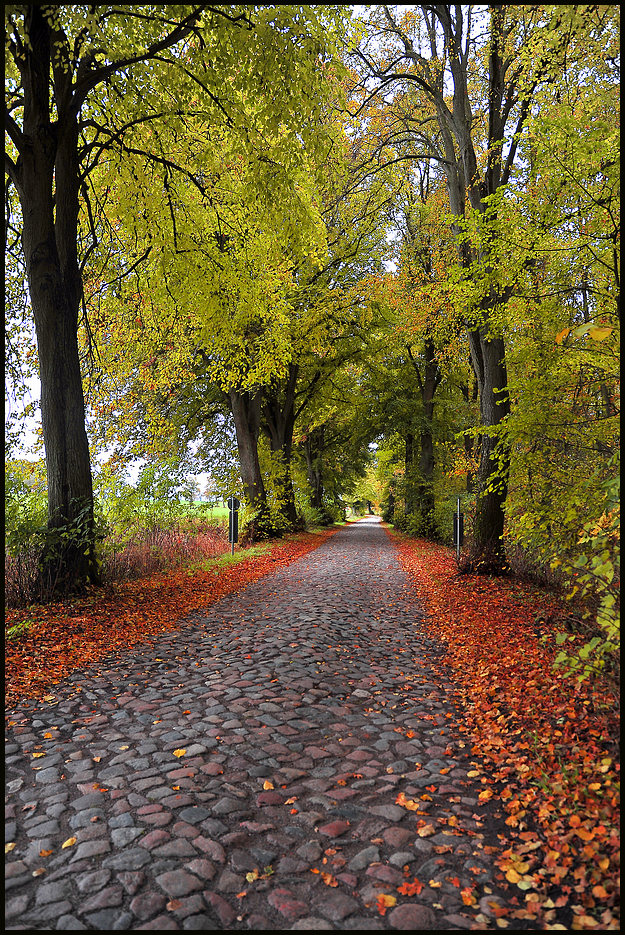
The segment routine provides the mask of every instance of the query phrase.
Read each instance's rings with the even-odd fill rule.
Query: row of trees
[[[539,564],[588,561],[585,536],[615,537],[614,480],[617,476],[618,118],[618,7],[592,5],[367,7],[355,18],[346,7],[134,7],[130,8],[8,7],[10,160],[9,227],[23,236],[9,276],[9,308],[19,322],[19,277],[25,274],[37,331],[51,531],[81,526],[73,549],[47,550],[72,585],[97,577],[89,456],[114,449],[116,460],[180,456],[190,443],[214,474],[221,438],[236,438],[239,477],[257,538],[298,527],[302,486],[321,520],[346,491],[382,502],[386,516],[421,536],[446,537],[453,496],[462,494],[472,515],[467,568],[500,573],[517,549]],[[613,550],[603,546],[590,578],[614,579]]]

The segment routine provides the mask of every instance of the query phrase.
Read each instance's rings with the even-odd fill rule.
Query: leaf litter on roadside
[[[511,891],[511,906],[491,910],[497,919],[524,920],[546,928],[619,929],[620,846],[619,825],[618,701],[609,686],[598,682],[578,684],[553,668],[554,654],[538,638],[533,624],[537,614],[546,620],[555,608],[555,598],[512,579],[457,574],[453,550],[424,540],[413,540],[389,532],[403,567],[425,605],[428,629],[447,646],[443,665],[453,668],[462,722],[456,727],[470,736],[472,754],[480,757],[468,775],[484,784],[479,802],[500,801],[506,813],[507,839],[495,859],[500,871],[497,882]],[[468,907],[474,903],[473,893],[466,889],[460,894]],[[427,833],[425,824],[417,833]]]

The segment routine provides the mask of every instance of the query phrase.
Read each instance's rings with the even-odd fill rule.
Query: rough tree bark
[[[77,327],[82,288],[76,245],[79,206],[78,133],[76,114],[62,108],[54,125],[50,119],[49,84],[51,49],[51,29],[39,6],[30,5],[26,15],[31,47],[25,50],[22,71],[24,102],[22,140],[14,178],[22,206],[23,222],[22,240],[29,293],[35,322],[40,368],[42,424],[48,486],[48,539],[41,558],[41,577],[44,590],[50,593],[99,581],[95,544],[92,481],[77,338]],[[71,77],[57,67],[54,73],[60,100],[71,94]],[[62,527],[67,534],[61,540],[59,534]]]
[[[254,393],[232,389],[228,394],[229,402],[235,425],[238,453],[245,500],[253,515],[243,535],[253,541],[270,537],[276,533],[271,522],[265,487],[258,458],[258,441],[262,400],[262,389]]]
[[[275,480],[280,492],[281,509],[286,529],[295,530],[303,527],[303,522],[297,511],[291,473],[291,464],[294,426],[296,417],[295,403],[296,399],[296,389],[299,367],[291,362],[284,387],[272,387],[265,391],[263,409],[263,426],[269,439],[271,451],[279,462],[278,469],[281,473]]]

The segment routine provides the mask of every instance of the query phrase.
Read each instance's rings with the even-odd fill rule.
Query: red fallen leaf
[[[410,896],[415,895],[419,895],[424,886],[415,876],[412,882],[406,882],[397,888],[397,890],[400,894]]]
[[[384,894],[379,894],[376,900],[376,906],[380,915],[384,916],[388,908],[391,908],[396,905],[397,900],[395,896]]]
[[[475,905],[477,901],[474,895],[473,896],[474,890],[470,887],[466,887],[461,890],[461,895],[463,903],[468,906]]]

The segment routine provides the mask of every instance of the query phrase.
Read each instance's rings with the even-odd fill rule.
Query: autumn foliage
[[[559,608],[554,597],[516,580],[458,574],[452,549],[392,533],[401,564],[416,587],[427,614],[427,627],[447,644],[443,664],[452,668],[461,720],[456,727],[471,737],[472,751],[478,757],[473,774],[485,785],[478,799],[502,804],[509,836],[497,861],[500,868],[499,882],[509,888],[517,903],[499,913],[512,919],[537,921],[547,927],[568,907],[572,929],[601,929],[619,927],[615,921],[619,899],[619,823],[618,701],[609,685],[596,680],[580,684],[552,667],[556,651],[541,639],[540,631]]]

